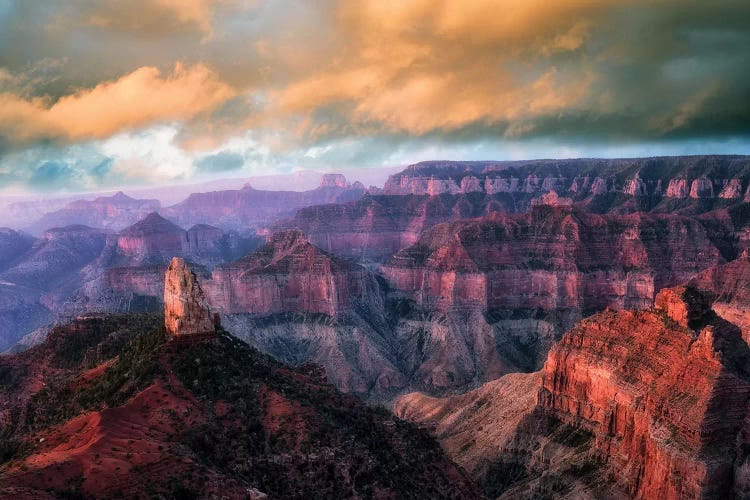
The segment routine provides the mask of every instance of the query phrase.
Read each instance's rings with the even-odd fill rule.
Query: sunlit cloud
[[[423,159],[431,155],[466,159],[480,153],[522,157],[559,154],[590,156],[615,151],[694,151],[694,145],[718,148],[709,152],[746,152],[750,136],[750,45],[750,4],[744,1],[684,2],[679,0],[590,2],[586,0],[383,0],[299,2],[292,0],[114,0],[107,2],[76,0],[43,7],[42,3],[5,0],[0,9],[0,182],[20,184],[103,186],[106,182],[151,183],[306,168],[369,166]],[[91,171],[98,163],[77,161],[70,155],[81,154],[82,145],[112,159],[106,177]],[[23,151],[46,151],[40,160],[25,164],[13,160]]]

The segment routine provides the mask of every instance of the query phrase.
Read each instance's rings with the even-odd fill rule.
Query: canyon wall
[[[607,160],[599,159],[511,161],[507,162],[424,162],[409,166],[404,171],[391,176],[385,184],[383,195],[427,195],[481,193],[491,194],[502,193],[543,193],[551,190],[580,199],[587,196],[620,193],[636,197],[656,197],[673,198],[742,200],[748,196],[748,176],[750,172],[750,159],[745,156],[695,156],[691,157],[667,157]]]
[[[414,393],[400,397],[393,406],[396,414],[433,428],[447,452],[470,472],[488,496],[506,498],[533,498],[544,494],[562,498],[618,497],[635,498],[744,498],[750,493],[748,439],[750,408],[750,351],[738,328],[709,308],[716,297],[687,285],[663,290],[657,295],[655,308],[641,311],[603,311],[580,322],[553,346],[540,373],[524,375],[510,374],[464,395],[438,399]],[[523,396],[535,391],[528,388],[529,382],[539,388],[533,402]],[[714,276],[727,266],[703,274]],[[738,267],[750,267],[746,261]]]

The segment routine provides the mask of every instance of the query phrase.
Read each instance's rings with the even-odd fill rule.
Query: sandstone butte
[[[482,486],[489,497],[530,498],[542,496],[577,498],[747,498],[750,493],[750,354],[739,327],[711,310],[711,303],[733,304],[733,311],[739,310],[737,294],[728,298],[731,279],[719,280],[722,268],[734,276],[744,276],[750,262],[743,258],[706,274],[693,282],[707,286],[703,289],[685,285],[660,291],[651,310],[635,311],[605,311],[587,318],[570,330],[553,346],[540,373],[508,375],[467,394],[440,399],[412,393],[396,400],[395,414],[434,428],[446,452]],[[528,398],[530,384],[537,384],[537,398]],[[720,294],[708,287],[718,283]],[[488,435],[494,443],[483,442]]]
[[[212,313],[196,275],[188,266],[183,258],[174,257],[171,261],[165,275],[164,308],[165,326],[168,333],[176,337],[209,334],[214,333],[216,329],[216,322],[215,317]]]

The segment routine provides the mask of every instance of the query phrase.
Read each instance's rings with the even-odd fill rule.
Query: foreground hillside
[[[471,498],[475,495],[467,480],[443,455],[438,445],[417,428],[334,390],[314,368],[289,369],[220,330],[212,340],[169,340],[161,326],[161,315],[89,316],[55,328],[45,343],[16,356],[0,358],[0,462],[0,495],[18,498],[75,497],[81,498],[162,496],[184,498],[220,495],[226,498],[262,498],[261,492],[275,498],[399,498],[418,497]]]

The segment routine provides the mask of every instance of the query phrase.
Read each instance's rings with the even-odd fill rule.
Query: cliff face
[[[366,260],[382,261],[417,241],[421,232],[439,223],[484,215],[494,211],[514,212],[514,200],[510,198],[479,194],[470,196],[397,196],[367,195],[357,202],[306,207],[298,210],[294,218],[280,221],[271,225],[267,230],[267,234],[292,229],[301,229],[315,246],[335,255]]]
[[[166,262],[174,255],[181,255],[186,253],[189,244],[187,233],[177,225],[154,212],[131,226],[121,231],[114,239],[113,259],[121,264],[134,265],[150,264]]]
[[[610,160],[583,159],[579,160],[539,160],[508,162],[424,162],[413,165],[389,178],[384,187],[383,194],[398,195],[426,195],[481,193],[537,194],[554,190],[561,194],[581,199],[589,196],[619,193],[635,197],[648,197],[686,199],[708,199],[743,200],[743,186],[746,190],[750,173],[750,159],[745,156],[693,156]]]
[[[529,214],[492,214],[484,218],[436,226],[424,234],[415,245],[397,254],[381,268],[392,288],[403,292],[426,310],[442,312],[454,309],[479,307],[489,309],[572,308],[586,312],[610,307],[620,309],[650,307],[657,289],[685,281],[701,271],[722,262],[722,247],[718,246],[700,220],[685,217],[638,214],[623,216],[603,216],[547,205],[539,205]]]
[[[709,269],[699,274],[695,279],[691,280],[690,285],[701,290],[711,303],[711,307],[719,316],[736,325],[741,329],[744,340],[750,345],[750,258],[746,254],[741,257],[724,265]]]
[[[204,280],[204,288],[212,306],[221,313],[223,322],[242,339],[282,360],[293,363],[315,362],[324,366],[330,380],[339,388],[348,392],[379,397],[396,392],[408,383],[397,365],[397,354],[393,351],[380,288],[373,274],[365,268],[328,254],[315,247],[298,230],[274,234],[268,243],[242,259],[215,268],[209,280]]]
[[[268,243],[246,257],[232,263],[220,265],[213,271],[211,281],[206,284],[207,292],[219,311],[223,313],[252,313],[256,314],[299,313],[323,314],[334,316],[350,308],[354,300],[363,298],[369,293],[377,298],[378,292],[374,277],[365,269],[324,253],[314,246],[298,230],[274,234]]]
[[[716,315],[709,307],[710,299],[695,288],[683,286],[664,290],[657,295],[657,308],[645,311],[605,311],[581,321],[554,345],[541,372],[522,376],[509,375],[462,396],[437,399],[414,393],[397,399],[394,408],[397,414],[432,427],[449,455],[465,466],[488,495],[506,498],[533,498],[545,494],[571,498],[610,497],[647,498],[714,498],[745,497],[750,491],[748,478],[747,421],[750,414],[750,350],[741,337],[739,328]],[[522,395],[535,392],[528,388],[517,391],[535,376],[538,394],[532,404]]]
[[[662,291],[657,301],[665,309],[658,311],[603,313],[583,321],[568,333],[552,350],[544,367],[538,405],[545,412],[571,425],[589,430],[595,435],[594,446],[617,472],[616,481],[634,497],[686,498],[724,497],[732,491],[735,466],[742,466],[744,455],[735,463],[737,437],[746,415],[750,384],[747,369],[750,352],[741,338],[737,327],[703,309],[690,288]],[[698,330],[688,329],[688,322]]]
[[[529,214],[492,214],[480,219],[438,225],[425,232],[417,243],[393,256],[380,270],[388,285],[388,306],[401,311],[395,330],[416,388],[431,392],[483,383],[510,372],[539,370],[553,341],[582,318],[603,309],[644,309],[652,306],[656,290],[688,280],[703,270],[723,262],[722,247],[715,242],[714,233],[694,218],[645,214],[621,216],[592,214],[557,206],[539,205]]]
[[[165,326],[168,333],[175,336],[196,335],[215,332],[215,320],[196,275],[186,264],[184,259],[174,257],[171,262],[165,274],[164,297],[164,308]]]

